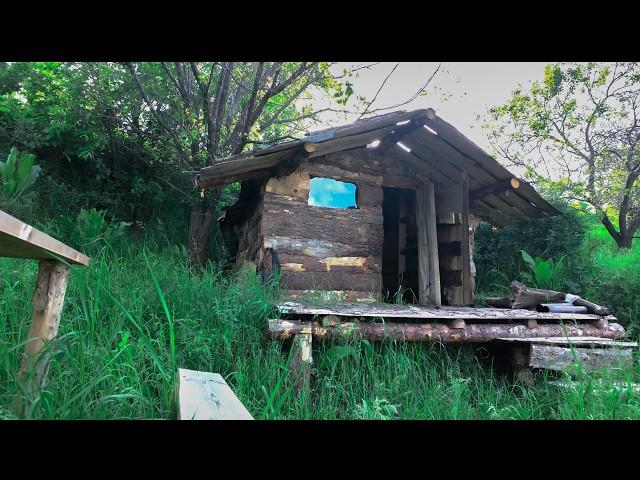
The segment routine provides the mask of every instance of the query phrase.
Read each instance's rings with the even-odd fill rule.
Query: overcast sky
[[[526,86],[532,82],[543,78],[546,63],[508,62],[493,63],[471,62],[443,62],[440,70],[427,90],[428,94],[417,98],[411,103],[398,108],[408,111],[421,108],[433,107],[440,117],[450,123],[482,148],[489,151],[489,145],[480,123],[476,118],[476,114],[484,114],[489,106],[504,103],[519,84]],[[438,63],[419,63],[400,63],[383,88],[371,109],[387,107],[406,101],[422,86],[437,68]],[[359,71],[359,76],[351,79],[354,85],[355,95],[361,95],[371,99],[396,63],[381,63],[368,70]],[[321,115],[324,126],[344,124],[356,120],[357,116],[349,116],[345,119],[343,115],[328,112]],[[341,63],[334,66],[337,73],[355,63]],[[328,105],[326,100],[315,100],[316,105],[319,109]],[[311,130],[322,129],[321,124]],[[394,110],[388,110],[380,113],[387,113]]]

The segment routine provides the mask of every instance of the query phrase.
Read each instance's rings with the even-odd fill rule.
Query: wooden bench
[[[35,228],[0,210],[0,257],[10,257],[40,260],[32,303],[33,311],[25,352],[19,373],[19,378],[28,397],[35,395],[45,383],[48,369],[48,360],[45,347],[57,334],[64,302],[70,265],[88,265],[90,258]],[[25,405],[21,396],[17,396],[14,400],[13,410],[16,414],[23,415]]]

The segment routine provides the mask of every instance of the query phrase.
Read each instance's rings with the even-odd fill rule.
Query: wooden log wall
[[[362,292],[370,292],[373,297],[378,297],[382,289],[382,260],[384,236],[383,217],[383,186],[393,186],[405,188],[416,188],[420,183],[396,162],[385,161],[384,156],[373,151],[362,148],[344,152],[332,153],[302,164],[299,170],[285,177],[271,179],[266,183],[260,229],[262,253],[269,249],[278,253],[281,272],[281,285],[286,289],[294,291],[317,290],[344,291]],[[356,184],[357,208],[347,209],[318,207],[308,205],[310,182],[311,177],[324,177]]]

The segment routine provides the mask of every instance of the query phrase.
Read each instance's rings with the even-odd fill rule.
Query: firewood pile
[[[511,285],[511,295],[507,297],[489,297],[485,299],[486,303],[492,307],[518,309],[528,309],[543,312],[572,313],[577,313],[594,314],[602,316],[606,316],[611,314],[609,309],[586,300],[576,295],[568,293],[528,287],[524,284],[514,280]]]

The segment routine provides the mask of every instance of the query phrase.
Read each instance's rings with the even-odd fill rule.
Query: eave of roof
[[[451,125],[436,115],[432,109],[422,109],[409,112],[396,112],[366,119],[347,125],[315,132],[301,139],[274,145],[264,149],[245,153],[224,159],[214,165],[200,170],[196,178],[197,184],[203,188],[245,180],[251,178],[272,176],[275,166],[299,157],[311,159],[332,153],[365,146],[376,140],[383,140],[392,137],[394,142],[399,140],[412,151],[398,150],[393,156],[400,159],[412,157],[411,164],[420,166],[429,178],[444,188],[459,182],[460,173],[467,172],[470,182],[470,189],[479,189],[502,183],[513,178],[513,174]],[[519,189],[489,195],[471,205],[471,212],[499,226],[530,218],[543,218],[560,214],[558,210],[546,201],[527,183],[521,180]]]

